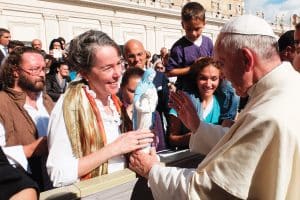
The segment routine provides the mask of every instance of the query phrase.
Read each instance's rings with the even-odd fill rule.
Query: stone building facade
[[[56,0],[0,0],[0,27],[8,28],[11,31],[12,39],[20,40],[28,43],[35,38],[39,38],[43,43],[43,49],[47,50],[51,40],[60,36],[64,37],[68,42],[75,36],[87,30],[92,29],[102,30],[112,37],[118,44],[122,44],[129,39],[134,38],[142,41],[150,52],[158,52],[161,47],[165,47],[170,48],[174,42],[184,34],[180,21],[180,11],[182,7],[189,0],[66,0],[62,1]],[[197,0],[207,9],[207,23],[204,34],[215,40],[216,37],[221,27],[230,17],[243,14],[244,8],[244,1],[238,0]]]

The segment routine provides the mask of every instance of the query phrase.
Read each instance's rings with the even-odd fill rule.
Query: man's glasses
[[[37,68],[33,68],[26,70],[21,67],[20,70],[21,70],[30,75],[34,76],[41,75],[39,74],[43,71],[45,74],[46,72],[46,68],[45,67]]]

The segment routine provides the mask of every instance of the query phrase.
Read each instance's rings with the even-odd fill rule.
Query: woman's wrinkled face
[[[119,88],[119,84],[121,75],[122,67],[122,61],[120,56],[115,48],[111,46],[104,46],[95,49],[95,60],[93,65],[89,72],[83,73],[82,76],[87,80],[90,87],[96,94],[98,99],[106,99],[109,95],[118,93]]]
[[[212,65],[209,65],[205,67],[200,71],[199,72],[197,78],[197,86],[201,97],[204,98],[211,97],[217,88],[219,84],[220,78],[220,70],[216,67]]]

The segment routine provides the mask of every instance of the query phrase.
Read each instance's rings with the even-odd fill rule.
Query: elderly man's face
[[[231,82],[233,87],[235,88],[236,92],[239,96],[247,96],[247,91],[249,87],[249,80],[250,76],[249,76],[248,72],[245,72],[245,65],[243,60],[241,56],[233,55],[232,53],[220,52],[222,54],[220,54],[216,52],[215,54],[215,58],[220,64],[222,68],[222,73],[224,74],[225,78]]]
[[[33,40],[32,43],[32,47],[36,49],[41,50],[42,46],[42,45],[41,41],[36,39],[37,40]]]
[[[129,65],[129,66],[134,67],[138,67],[142,69],[144,69],[146,62],[146,52],[143,46],[139,44],[135,43],[130,43],[127,48],[127,50],[125,54],[125,58]]]

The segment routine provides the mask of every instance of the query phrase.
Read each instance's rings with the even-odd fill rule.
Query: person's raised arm
[[[200,124],[200,120],[196,110],[192,102],[189,98],[185,93],[181,91],[176,91],[178,92],[171,92],[170,95],[169,105],[170,107],[175,109],[178,114],[178,118],[182,121],[185,126],[194,133],[196,131]]]
[[[181,91],[175,93],[173,91],[170,95],[170,101],[169,105],[177,111],[178,117],[188,129],[192,132],[190,141],[189,146],[191,151],[203,154],[207,154],[212,148],[223,136],[229,129],[218,125],[208,124],[200,120],[195,108],[192,102],[186,94]]]

